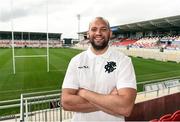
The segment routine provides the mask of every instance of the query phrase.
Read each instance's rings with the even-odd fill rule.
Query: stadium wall
[[[147,59],[153,59],[161,61],[173,61],[179,63],[180,61],[180,51],[178,50],[164,50],[164,52],[160,52],[160,49],[154,49],[138,48],[131,48],[127,49],[127,48],[114,47],[112,48],[116,48],[118,50],[122,51],[124,53],[129,56],[140,57]],[[84,46],[80,46],[72,47],[72,48],[85,50],[87,49],[89,45],[82,45]]]
[[[180,103],[179,105],[180,97],[180,93],[176,93],[174,94],[173,94],[165,96],[150,100],[138,103],[136,103],[132,113],[130,117],[126,117],[125,120],[128,121],[148,121],[156,118],[160,118],[162,115],[170,113],[174,113],[176,110],[180,110]]]
[[[158,49],[153,49],[137,48],[131,48],[128,50],[125,48],[118,48],[116,49],[120,50],[126,54],[126,55],[138,57],[142,57],[146,59],[153,59],[163,61],[174,61],[178,63],[180,62],[180,51],[176,50],[164,50],[164,52],[160,52],[160,50]]]

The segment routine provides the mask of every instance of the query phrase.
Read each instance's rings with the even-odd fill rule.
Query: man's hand
[[[116,87],[110,92],[110,95],[118,95],[118,91]]]
[[[85,88],[80,88],[78,91],[77,95],[78,95],[83,98],[85,97],[85,92],[89,90],[83,89]]]

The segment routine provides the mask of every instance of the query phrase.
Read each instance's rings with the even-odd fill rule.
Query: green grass
[[[50,72],[47,73],[46,60],[47,59],[42,57],[40,58],[17,58],[16,61],[16,72],[15,76],[13,73],[12,62],[12,50],[10,49],[0,49],[0,100],[19,98],[21,93],[39,91],[43,91],[55,89],[60,89],[66,70],[67,67],[69,62],[72,57],[82,51],[78,50],[71,49],[71,50],[64,48],[60,48],[62,49],[50,49]],[[15,55],[39,55],[46,54],[46,49],[15,49]]]
[[[132,58],[132,59],[134,66],[136,74],[137,80],[139,82],[145,81],[154,80],[162,79],[172,77],[179,77],[180,75],[180,65],[179,63],[171,62],[165,62],[147,59],[137,58]]]
[[[12,50],[10,49],[0,49],[0,100],[4,100],[11,99],[20,98],[20,94],[23,93],[41,91],[45,91],[49,90],[60,89],[62,84],[67,67],[70,60],[73,56],[81,52],[81,50],[70,49],[66,48],[61,48],[57,49],[50,49],[49,54],[50,52],[50,72],[46,72],[47,69],[46,64],[46,58],[40,57],[42,58],[17,58],[16,61],[16,72],[15,76],[13,73],[12,64]],[[132,59],[135,69],[137,80],[139,82],[145,81],[165,78],[177,76],[180,76],[180,64],[175,63],[171,62],[164,62],[139,58],[132,58]],[[15,49],[15,55],[42,55],[46,54],[46,49]],[[143,88],[138,88],[141,89]]]

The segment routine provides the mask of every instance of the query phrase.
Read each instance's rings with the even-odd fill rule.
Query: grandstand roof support
[[[143,29],[142,25],[138,23],[136,24],[139,29]]]
[[[173,23],[175,22],[170,21],[167,19],[165,19],[167,23],[168,22],[170,24],[174,27],[177,27],[175,26],[180,27],[180,25]]]
[[[149,22],[151,25],[156,27],[159,28],[159,26],[152,21],[149,21]]]
[[[23,32],[21,32],[21,41],[23,41]]]

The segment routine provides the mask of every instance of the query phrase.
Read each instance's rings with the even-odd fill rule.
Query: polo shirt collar
[[[105,51],[107,52],[102,53],[104,54],[98,55],[94,54],[91,49],[91,47],[90,45],[87,51],[88,56],[91,58],[108,58],[110,55],[110,48],[109,46],[107,50]]]

